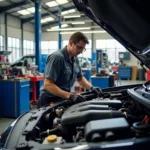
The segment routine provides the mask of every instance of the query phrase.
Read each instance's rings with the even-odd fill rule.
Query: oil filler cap
[[[51,135],[47,137],[47,141],[50,142],[55,142],[57,140],[57,136],[55,135]]]

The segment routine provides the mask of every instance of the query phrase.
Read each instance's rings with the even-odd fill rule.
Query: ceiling
[[[85,27],[93,25],[96,27],[93,28],[97,28],[96,25],[87,17],[79,12],[78,12],[73,3],[72,0],[41,0],[41,11],[40,9],[41,14],[41,18],[42,30],[44,31],[48,31],[46,30],[52,28],[50,27],[58,26],[58,11],[61,7],[61,25],[65,24],[64,27],[72,27],[70,28],[79,27]],[[35,12],[34,5],[34,0],[0,0],[0,14],[5,13],[6,13],[19,19],[24,23],[34,23],[34,10]],[[58,6],[51,7],[51,3],[58,4]],[[66,4],[60,4],[64,2]],[[66,16],[69,16],[69,18],[66,18]],[[72,24],[74,22],[77,24]],[[83,23],[85,24],[80,24],[78,23]],[[63,14],[64,12],[64,15],[62,15]],[[77,16],[78,14],[78,18]],[[80,14],[80,18],[79,16]]]

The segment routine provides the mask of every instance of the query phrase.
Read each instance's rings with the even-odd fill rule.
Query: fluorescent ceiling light
[[[58,29],[55,28],[47,29],[47,31],[66,31],[73,30],[71,31],[78,30],[87,30],[91,28],[89,27],[80,27],[76,28],[67,28],[61,29],[63,28],[56,28]]]
[[[46,5],[50,6],[48,7],[53,7],[64,4],[68,3],[68,0],[57,0],[55,1],[47,2]]]
[[[82,31],[82,33],[106,33],[106,31]],[[73,34],[75,32],[60,32],[60,34]]]
[[[72,15],[68,16],[64,16],[64,18],[77,18],[82,16],[80,15]]]
[[[60,5],[68,3],[68,0],[56,0],[56,2]]]
[[[56,1],[50,1],[52,2],[47,2],[46,5],[50,6],[48,7],[53,7],[58,6],[58,2],[57,4]]]
[[[68,24],[62,24],[61,27],[63,28],[68,27]]]
[[[41,23],[44,23],[49,21],[53,21],[55,19],[51,17],[46,17],[48,18],[41,19]]]
[[[32,8],[27,8],[26,10],[32,13],[36,12],[35,11],[35,7],[30,7]]]
[[[75,9],[71,9],[67,11],[63,11],[62,10],[61,15],[64,15],[75,12],[77,11]]]
[[[62,28],[68,27],[68,24],[62,24],[61,27]],[[51,27],[51,29],[59,29],[59,26],[53,26],[55,27]]]
[[[27,15],[32,13],[26,10],[19,10],[21,11],[16,11],[19,13],[23,15]]]
[[[64,15],[70,13],[68,11],[65,11],[61,12],[61,15]]]
[[[67,11],[70,13],[72,13],[76,11],[75,9],[71,9]]]
[[[0,2],[3,1],[5,0],[0,0]]]
[[[85,24],[85,22],[73,22],[70,24]]]

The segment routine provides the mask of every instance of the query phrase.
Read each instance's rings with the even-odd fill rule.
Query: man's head
[[[86,44],[89,44],[89,42],[87,38],[83,33],[79,32],[76,32],[72,34],[69,40],[68,49],[69,47],[68,51],[69,49],[69,54],[72,56],[76,56],[80,54],[86,50],[85,48]]]

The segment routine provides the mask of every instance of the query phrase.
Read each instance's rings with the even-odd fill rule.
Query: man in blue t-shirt
[[[87,38],[84,34],[80,32],[75,32],[77,33],[72,34],[69,40],[69,42],[67,46],[61,50],[55,52],[48,56],[45,70],[44,75],[44,87],[41,92],[39,99],[38,107],[40,107],[46,105],[51,103],[49,102],[56,102],[61,101],[65,99],[77,102],[75,103],[85,101],[84,97],[78,94],[71,94],[70,92],[73,85],[76,79],[77,79],[78,83],[85,88],[90,90],[94,90],[98,95],[101,94],[101,90],[98,88],[93,87],[82,75],[81,69],[79,65],[79,60],[78,62],[77,56],[86,50],[85,48],[86,44],[88,44],[89,43]]]

